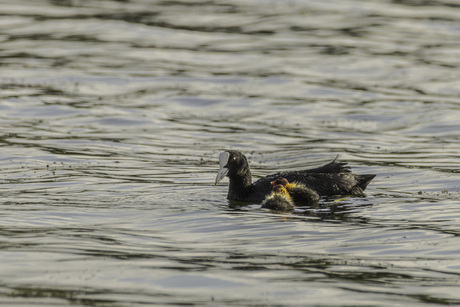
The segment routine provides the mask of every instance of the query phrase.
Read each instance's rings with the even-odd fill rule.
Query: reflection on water
[[[450,1],[220,1],[33,1],[3,1],[0,14],[0,185],[1,193],[0,212],[1,304],[31,305],[132,306],[149,304],[168,305],[295,305],[304,304],[336,306],[415,306],[460,304],[458,290],[460,263],[458,224],[460,220],[458,171],[459,145],[459,6]],[[213,187],[220,151],[233,148],[242,150],[249,159],[254,179],[280,171],[316,167],[331,161],[337,154],[357,172],[377,174],[363,197],[324,198],[315,206],[299,206],[291,213],[273,213],[257,205],[226,201],[228,179]]]

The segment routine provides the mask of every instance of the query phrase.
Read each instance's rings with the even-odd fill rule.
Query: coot
[[[309,204],[317,202],[319,200],[319,196],[317,192],[312,190],[313,189],[307,188],[304,184],[297,182],[289,183],[286,178],[279,178],[271,182],[272,186],[281,185],[285,187],[290,196],[296,204],[303,203],[309,203]]]
[[[280,184],[273,186],[272,192],[268,195],[266,197],[262,203],[262,208],[266,208],[271,209],[277,211],[288,211],[294,209],[294,205],[289,194],[283,185]]]
[[[234,150],[228,150],[220,154],[219,159],[220,168],[216,178],[215,185],[228,175],[230,183],[227,198],[231,200],[236,200],[250,202],[262,202],[267,195],[271,193],[271,182],[279,178],[285,178],[291,182],[298,182],[303,184],[308,188],[316,192],[320,196],[345,195],[357,195],[362,196],[365,189],[370,182],[376,175],[359,175],[352,172],[348,166],[344,163],[336,162],[337,158],[333,161],[321,167],[312,169],[296,171],[283,172],[263,177],[252,184],[252,177],[249,165],[246,158],[240,151]]]

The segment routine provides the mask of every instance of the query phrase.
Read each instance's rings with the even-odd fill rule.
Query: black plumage
[[[234,200],[252,202],[262,202],[267,195],[271,193],[272,187],[271,182],[279,178],[285,178],[290,182],[298,182],[303,184],[308,188],[316,192],[320,196],[347,195],[353,195],[362,196],[367,186],[376,175],[360,175],[353,173],[346,163],[334,161],[321,167],[311,169],[296,171],[282,172],[264,177],[252,183],[252,177],[249,165],[245,156],[240,151],[234,150],[229,150],[220,154],[219,158],[220,168],[216,178],[216,184],[226,176],[229,176],[229,189],[227,199]]]

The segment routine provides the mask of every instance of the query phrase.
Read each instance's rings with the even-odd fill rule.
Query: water
[[[460,247],[459,156],[460,5],[450,1],[264,1],[91,1],[79,0],[45,1],[7,0],[0,2],[0,189],[2,197],[0,204],[0,303],[18,306],[117,306],[166,305],[259,306],[263,305],[310,306],[415,306],[460,304]],[[318,206],[297,208],[293,214],[273,214],[257,205],[242,206],[226,201],[228,179],[214,187],[219,153],[225,149],[240,149],[247,155],[255,178],[281,171],[321,166],[337,156],[350,164],[355,172],[377,174],[367,190],[367,196],[323,199]]]

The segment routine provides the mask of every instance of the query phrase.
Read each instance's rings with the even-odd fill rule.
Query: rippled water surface
[[[284,1],[278,0],[204,1],[196,0],[168,1],[0,0],[0,270],[0,303],[18,306],[143,306],[147,305],[280,306],[415,306],[460,304],[460,175],[460,4],[455,1],[393,0]],[[252,205],[232,204],[226,198],[228,179],[213,187],[218,167],[218,154],[226,149],[239,149],[247,155],[255,178],[278,172],[319,166],[331,161],[337,154],[358,173],[378,174],[368,187],[366,197],[323,198],[317,207],[299,207],[291,214],[277,214]]]

